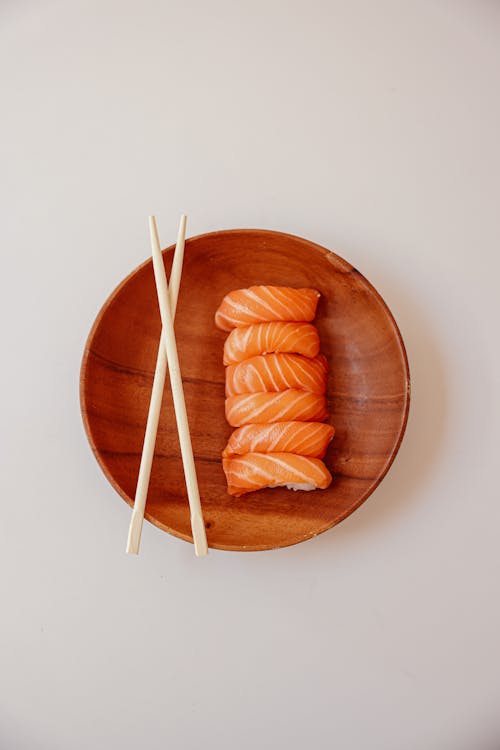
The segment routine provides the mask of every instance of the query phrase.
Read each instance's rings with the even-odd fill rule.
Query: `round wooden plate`
[[[229,550],[264,550],[298,543],[329,529],[354,511],[376,488],[394,460],[406,426],[410,394],[408,362],[400,332],[386,304],[368,281],[342,258],[307,240],[281,233],[262,230],[228,230],[203,235],[186,240],[185,260],[175,325],[194,452],[209,546]],[[214,313],[224,295],[231,290],[257,284],[268,284],[318,288],[322,295],[316,319],[324,352],[330,363],[328,402],[336,434],[325,460],[335,478],[329,489],[306,492],[267,488],[238,498],[228,496],[220,456],[231,430],[224,417],[224,370],[221,357],[226,334],[214,328]],[[133,503],[161,327],[151,261],[145,262],[118,286],[103,306],[90,333],[83,358],[80,381],[82,418],[92,449],[108,480],[129,505]],[[145,517],[161,529],[192,542],[188,506],[171,395],[167,378]],[[165,268],[170,274],[173,246],[164,251]]]

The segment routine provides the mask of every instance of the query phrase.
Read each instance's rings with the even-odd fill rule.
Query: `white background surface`
[[[0,746],[2,750],[191,749],[305,748],[355,750],[497,750],[500,746],[498,419],[499,354],[498,317],[500,147],[500,6],[496,2],[298,1],[192,2],[95,0],[71,2],[4,0],[0,7],[2,328],[1,589]],[[376,494],[341,526],[303,545],[275,552],[251,554],[212,552],[206,560],[194,559],[191,547],[146,524],[140,558],[124,555],[130,511],[107,484],[88,448],[79,415],[78,376],[84,341],[98,309],[117,283],[148,255],[147,215],[157,212],[164,246],[174,241],[180,212],[188,212],[190,235],[219,228],[254,226],[289,231],[335,249],[363,272],[382,293],[398,320],[408,349],[413,381],[412,418],[398,459]]]

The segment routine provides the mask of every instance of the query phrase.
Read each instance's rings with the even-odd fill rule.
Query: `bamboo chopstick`
[[[183,388],[172,316],[169,301],[168,287],[159,240],[155,218],[149,217],[153,264],[161,318],[175,413],[177,425],[190,511],[190,516],[195,552],[197,556],[207,555],[207,542],[192,448]]]
[[[156,439],[167,368],[167,358],[163,331],[162,331],[159,344],[145,434],[136,490],[133,511],[130,523],[126,550],[127,554],[138,554],[139,550],[142,528]],[[173,261],[170,279],[170,307],[173,319],[175,315],[183,265],[186,224],[186,215],[181,215],[176,246]]]

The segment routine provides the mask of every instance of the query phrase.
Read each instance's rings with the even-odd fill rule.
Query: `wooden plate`
[[[329,529],[354,511],[372,493],[389,469],[401,442],[408,415],[410,386],[408,365],[404,345],[396,323],[382,298],[363,276],[340,257],[315,244],[295,236],[264,230],[229,230],[202,235],[186,241],[184,269],[175,324],[187,405],[209,546],[229,550],[264,550],[298,543]],[[214,327],[214,313],[225,293],[254,283],[316,287],[322,294],[316,321],[331,368],[328,385],[329,409],[337,433],[325,460],[335,478],[328,491],[296,492],[280,488],[263,490],[237,498],[229,497],[219,456],[231,431],[224,417],[224,370],[221,359],[225,334]],[[108,480],[129,505],[133,503],[160,332],[160,321],[151,261],[147,261],[124,280],[106,301],[90,333],[83,358],[80,383],[82,416],[92,449]],[[161,529],[192,542],[188,507],[170,390],[166,386],[145,517]],[[169,275],[174,247],[164,250],[165,267]]]

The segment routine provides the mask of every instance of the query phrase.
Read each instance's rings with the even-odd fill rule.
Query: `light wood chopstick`
[[[200,499],[184,395],[173,322],[169,301],[168,285],[159,241],[155,217],[149,217],[153,264],[165,346],[167,356],[172,395],[177,425],[190,511],[191,526],[196,556],[202,556],[207,554],[207,540]]]
[[[153,459],[167,369],[167,360],[163,330],[162,329],[158,350],[145,434],[136,490],[133,511],[130,523],[126,550],[127,554],[138,554]],[[169,294],[172,318],[175,317],[183,264],[186,226],[186,215],[181,215],[176,246],[171,270]]]

